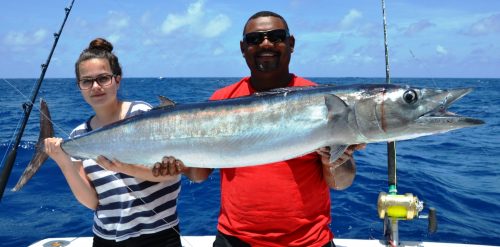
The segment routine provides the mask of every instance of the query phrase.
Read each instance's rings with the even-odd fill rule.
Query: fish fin
[[[345,151],[348,147],[348,145],[334,145],[330,146],[330,163],[332,163],[336,161]]]
[[[328,118],[331,119],[338,119],[338,118],[346,115],[347,113],[348,107],[347,105],[342,99],[335,95],[331,94],[327,94],[326,96],[325,94],[325,103],[327,107],[328,111]]]
[[[271,90],[260,92],[256,92],[252,95],[255,96],[276,95],[277,94],[284,94],[292,92],[299,91],[306,89],[318,87],[322,87],[320,86],[295,86],[293,87],[286,87],[270,89]]]
[[[331,94],[327,94],[325,97],[325,103],[327,107],[328,111],[328,119],[337,124],[344,122],[345,121],[334,121],[346,118],[349,110],[347,105],[342,99],[335,95]],[[330,163],[332,163],[338,159],[345,151],[348,147],[348,145],[330,145]]]
[[[176,104],[176,102],[164,96],[160,95],[158,97],[160,101],[160,105],[159,107],[171,106],[175,106]]]
[[[12,191],[19,191],[32,177],[39,169],[44,162],[48,159],[48,155],[44,152],[44,148],[43,143],[46,138],[54,136],[54,131],[50,115],[47,104],[42,98],[40,101],[40,131],[38,140],[35,146],[35,151],[30,162],[19,179]]]

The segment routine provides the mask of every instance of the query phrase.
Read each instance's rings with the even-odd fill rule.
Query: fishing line
[[[50,122],[65,134],[70,138],[70,134],[67,132],[41,111],[39,107],[37,107],[37,108],[41,115],[45,116]],[[175,231],[189,246],[193,247],[193,245],[186,239],[181,235],[179,231],[177,231],[174,227],[170,228]],[[124,183],[125,186],[132,195],[136,194],[138,194],[133,191],[129,185],[125,184]],[[147,202],[140,196],[134,196],[134,197],[140,200],[143,204],[143,205],[147,205]],[[120,180],[119,176],[118,178],[115,171],[110,171],[114,173],[111,174],[115,179]],[[160,219],[166,224],[170,224],[171,222],[166,221],[165,218]],[[156,209],[150,209],[155,215],[159,215],[160,214],[154,210]],[[77,143],[77,146],[81,149],[79,150],[84,150],[82,146]],[[93,160],[94,162],[103,168],[100,164]],[[82,162],[82,167],[83,165],[83,159]],[[178,182],[181,183],[181,180]],[[130,165],[132,164],[128,164],[126,165]]]
[[[34,107],[40,114],[40,115],[45,117],[60,131],[68,137],[71,135],[67,132],[60,126],[54,122],[50,119],[41,111],[40,107],[34,104],[31,106]],[[25,104],[30,104],[30,102],[27,96],[25,95],[16,87],[7,80],[5,79],[2,80],[4,81],[13,88],[27,101]],[[18,129],[21,122],[21,118],[18,125]]]
[[[46,117],[53,125],[54,126],[64,134],[70,137],[70,133],[64,130],[62,126],[60,126],[51,119],[41,111],[40,107],[38,106],[33,105],[33,106],[40,114],[42,116]],[[25,95],[16,87],[7,80],[3,78],[3,82],[4,81],[17,91],[23,98],[28,99],[26,95]],[[185,238],[173,227],[171,229],[175,231],[189,246],[193,247],[193,245]],[[133,190],[127,185],[125,183],[125,187],[129,190],[129,193],[135,194]],[[138,199],[145,205],[147,204],[143,199],[142,197],[136,196],[137,200]],[[111,171],[113,172],[112,176],[116,178],[117,180],[121,180],[118,178],[116,174],[117,172]],[[153,209],[149,210],[152,211],[155,215],[159,215],[160,214]],[[166,221],[165,218],[162,218],[162,221],[167,224],[170,224],[171,222]],[[18,123],[17,127],[18,129],[21,123],[21,118]],[[12,137],[8,146],[9,148],[13,140],[13,138]],[[78,145],[81,150],[83,150],[83,147],[77,143],[77,147]],[[7,152],[6,152],[2,161],[3,163],[3,161],[7,155]],[[178,182],[181,183],[181,180]],[[97,162],[96,163],[99,165]],[[131,164],[126,164],[129,165]],[[178,175],[181,176],[183,175]]]
[[[409,49],[409,52],[414,60],[418,62],[419,65],[423,66],[425,70],[430,71],[429,68],[426,63],[424,63],[419,59],[416,56],[412,50],[413,49]],[[435,79],[434,77],[431,77],[429,78],[434,86],[434,87],[439,88],[438,84]],[[484,155],[489,153],[483,148],[485,147],[481,146],[480,149]]]
[[[423,66],[425,70],[430,71],[426,64],[421,61],[421,60],[416,57],[412,50],[413,49],[409,49],[409,51],[413,59],[415,59],[415,61],[417,61],[419,65]],[[435,88],[439,87],[433,77],[430,78],[430,79]]]
[[[5,152],[1,162],[3,163],[1,164],[3,164],[7,156],[9,148],[11,147],[14,141],[15,134],[19,129],[22,121],[23,120],[19,119],[18,123],[11,138],[10,137],[9,142],[6,147],[6,152]]]
[[[171,227],[171,229],[175,231],[179,236],[181,238],[190,246],[193,247],[193,245],[185,238],[180,234],[181,233],[174,228],[176,227]],[[125,186],[132,195],[136,194],[128,185],[124,183]],[[138,199],[145,205],[147,204],[142,197],[138,196],[134,196]],[[120,180],[120,178],[118,178],[115,171],[108,170],[114,173],[110,174],[118,180]],[[159,215],[159,213],[153,208],[149,210],[152,211],[155,215]],[[169,222],[163,218],[161,219],[164,223],[169,224],[172,222]],[[81,149],[79,150],[84,150],[82,146],[77,143],[75,144]],[[103,167],[98,163],[94,160],[92,159],[94,162],[106,170],[107,170]],[[83,160],[79,162],[81,162],[83,167]],[[50,120],[51,123],[54,123],[52,122],[54,121]],[[178,176],[182,176],[180,173]],[[179,183],[181,183],[181,180],[179,180]],[[133,165],[131,164],[125,164],[128,165]],[[143,180],[148,181],[148,180],[143,179]],[[112,161],[108,159],[110,162]],[[180,187],[181,187],[180,185],[179,189],[180,191]]]
[[[60,130],[64,133],[70,138],[70,134],[57,124],[51,119],[41,111],[39,107],[37,107],[37,108],[41,115],[45,116],[53,125],[53,126],[57,126],[59,130]],[[180,237],[184,239],[184,240],[189,246],[193,247],[193,245],[186,239],[181,235],[179,231],[177,231],[174,227],[170,228],[175,231]],[[132,195],[137,194],[134,190],[132,190],[130,186],[126,184],[124,184],[125,186]],[[138,199],[144,204],[142,205],[147,205],[147,202],[140,196],[135,195],[137,196],[134,197]],[[118,173],[114,171],[110,171],[114,173],[111,174],[115,179],[120,180],[120,178],[115,174]],[[155,215],[159,215],[159,213],[154,209],[150,209]],[[166,221],[165,218],[160,219],[166,224],[170,224],[171,222]],[[77,143],[77,146],[81,149],[79,150],[84,150],[82,146]],[[100,164],[93,160],[94,162],[103,168]],[[81,162],[83,167],[83,160],[79,162]],[[178,182],[181,183],[181,180]],[[132,164],[128,164],[126,165],[130,165]]]
[[[22,121],[22,120],[20,117],[18,123],[14,131],[14,132],[7,145],[6,152],[5,152],[1,162],[2,162],[3,165],[4,163],[8,153],[8,151],[14,141],[16,133],[17,133],[20,128]],[[23,94],[20,90],[7,80],[4,78],[1,79],[5,82],[21,95],[28,103],[29,101],[29,100],[27,96]]]
[[[75,0],[72,0],[70,6],[65,8],[65,16],[60,28],[58,32],[54,34],[54,42],[47,58],[46,63],[42,64],[42,71],[36,85],[32,91],[32,95],[28,105],[27,103],[23,104],[24,114],[22,119],[22,123],[18,131],[16,131],[16,136],[14,144],[11,147],[1,174],[0,177],[0,200],[1,200],[13,167],[16,159],[17,154],[17,150],[26,126],[34,103],[44,78],[51,59],[61,34],[70,12],[73,6]]]
[[[17,132],[16,144],[12,145],[12,139],[2,160],[3,164],[6,156],[8,161],[9,162],[5,162],[0,180],[0,201],[1,199],[13,166],[17,152],[17,147],[22,135],[32,109],[35,104],[34,103],[47,69],[56,46],[70,12],[74,4],[74,0],[72,1],[69,7],[65,8],[65,17],[58,33],[54,33],[54,43],[45,64],[42,64],[42,72],[39,79],[32,89],[32,99],[22,105],[25,114],[18,124],[14,133],[14,136]],[[7,80],[2,79],[26,99],[29,99],[25,95]],[[50,119],[51,123],[68,136],[70,135]],[[179,231],[172,227],[173,230],[191,246],[191,243],[182,237]],[[133,194],[133,190],[127,185],[124,186]],[[137,198],[146,205],[146,202],[141,197]],[[171,223],[163,218],[161,219],[167,224]],[[42,115],[40,108],[35,106],[35,107]],[[157,215],[159,214],[153,209],[150,210]],[[120,179],[115,174],[111,174],[117,179]],[[10,146],[14,147],[9,151]]]

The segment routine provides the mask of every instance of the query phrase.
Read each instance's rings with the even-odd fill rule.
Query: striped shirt
[[[83,166],[86,174],[97,192],[99,202],[94,214],[94,221],[93,230],[94,234],[102,238],[110,240],[121,241],[142,235],[155,233],[176,226],[179,222],[177,215],[177,200],[180,189],[180,175],[175,181],[161,182],[151,182],[132,177],[125,174],[112,172],[104,169],[91,159],[83,160]],[[150,105],[141,101],[133,101],[126,115],[128,117],[142,113],[151,109]],[[81,124],[73,130],[70,136],[72,138],[88,132],[92,130],[90,126],[90,117],[86,122]]]

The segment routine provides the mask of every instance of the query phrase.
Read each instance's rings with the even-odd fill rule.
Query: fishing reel
[[[429,215],[418,215],[424,208],[424,203],[410,193],[407,193],[403,195],[392,194],[388,194],[382,191],[379,195],[377,205],[379,217],[380,219],[407,220],[411,220],[417,217],[420,218],[428,218],[428,229],[429,233],[434,233],[437,229],[437,223],[436,212],[435,208],[429,207]]]

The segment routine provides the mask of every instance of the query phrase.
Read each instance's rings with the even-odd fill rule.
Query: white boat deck
[[[78,237],[74,238],[68,237],[70,238],[50,238],[39,241],[29,246],[30,247],[92,247],[92,237]],[[404,247],[494,247],[490,245],[458,244],[456,243],[422,242],[402,241],[399,246]],[[383,241],[377,240],[346,239],[336,239],[334,239],[336,247],[349,247],[353,246],[358,247],[358,246],[369,247],[379,247],[386,246]],[[211,247],[216,236],[183,236],[181,239],[183,247]]]

